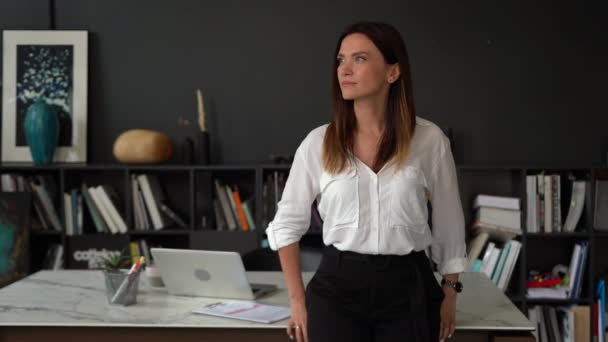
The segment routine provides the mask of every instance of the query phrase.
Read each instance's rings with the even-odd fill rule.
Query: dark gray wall
[[[493,4],[483,1],[327,1],[313,0],[304,2],[266,1],[96,1],[56,0],[56,29],[89,30],[89,162],[113,162],[112,143],[120,133],[131,128],[160,129],[178,142],[197,131],[195,88],[200,87],[204,94],[212,138],[214,163],[262,163],[270,153],[291,154],[308,131],[330,119],[329,90],[330,70],[337,35],[346,24],[361,19],[386,21],[395,25],[402,33],[409,48],[418,115],[453,129],[458,163],[502,164],[511,163],[533,164],[594,165],[604,163],[608,144],[608,112],[605,100],[608,49],[604,9],[593,3],[526,2]],[[46,1],[1,0],[0,5],[0,29],[47,28]],[[190,128],[178,125],[179,117],[191,120]]]

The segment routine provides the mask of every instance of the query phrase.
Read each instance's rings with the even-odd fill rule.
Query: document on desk
[[[263,304],[252,301],[228,300],[213,303],[200,308],[192,309],[193,313],[209,315],[263,323],[272,323],[290,317],[290,308],[282,306]]]

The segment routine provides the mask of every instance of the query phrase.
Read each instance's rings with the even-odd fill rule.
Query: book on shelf
[[[572,305],[568,306],[562,305],[558,306],[548,305],[537,305],[528,307],[528,317],[533,324],[538,328],[532,333],[538,342],[566,342],[589,341],[589,327],[590,323],[589,318],[589,306],[584,306]]]
[[[505,292],[512,277],[514,269],[517,263],[518,257],[520,253],[522,245],[518,240],[510,240],[508,243],[510,244],[510,248],[508,254],[506,258],[505,265],[501,273],[500,273],[497,285],[504,292]]]
[[[486,207],[490,207],[494,208],[516,210],[520,210],[520,202],[519,198],[502,196],[489,195],[483,194],[478,194],[474,200],[473,204],[473,208]]]
[[[158,203],[164,201],[164,196],[158,180],[155,175],[140,174],[136,177],[140,185],[147,210],[150,215],[153,228],[157,230],[163,229],[167,224],[160,211]]]
[[[538,204],[540,200],[540,196],[537,192],[537,177],[534,175],[526,175],[526,204],[527,212],[526,223],[527,231],[533,233],[539,231],[539,219]]]
[[[160,203],[159,205],[162,212],[164,214],[168,217],[180,227],[185,229],[188,227],[188,223],[178,214],[172,209],[164,203]]]
[[[468,270],[471,271],[473,270],[474,263],[478,258],[484,247],[488,241],[489,237],[490,237],[489,233],[485,232],[479,232],[467,245],[467,250]]]
[[[233,213],[231,209],[231,204],[229,203],[229,199],[226,193],[225,188],[222,187],[217,179],[215,179],[214,182],[216,194],[216,197],[219,201],[220,207],[228,229],[232,231],[237,229],[237,225]]]
[[[83,231],[83,205],[82,196],[77,188],[75,188],[70,191],[70,195],[71,205],[70,205],[72,221],[72,228],[75,235],[82,235]]]
[[[133,174],[131,177],[131,188],[135,230],[141,231],[156,230],[160,230],[168,227],[174,224],[182,228],[187,228],[189,224],[187,220],[175,209],[171,205],[165,195],[159,177],[151,174]]]
[[[4,173],[6,174],[0,174],[0,191],[5,192],[18,192],[17,185],[16,175],[12,174]]]
[[[238,215],[237,216],[239,220],[241,227],[242,231],[249,231],[250,229],[249,225],[247,221],[245,213],[243,209],[242,204],[238,190],[238,188],[235,184],[233,192],[232,193],[234,200],[235,206],[235,210]]]
[[[234,199],[233,192],[229,185],[224,185],[224,189],[226,193],[226,197],[228,200],[229,208],[231,212],[231,215],[234,220],[236,226],[235,230],[243,230],[243,227],[238,215],[237,209],[236,208],[236,204]]]
[[[144,220],[142,216],[139,199],[139,188],[137,180],[135,175],[131,173],[130,177],[131,199],[131,203],[133,212],[134,230],[145,230],[144,224]]]
[[[519,223],[521,212],[519,208],[519,199],[510,197],[486,195],[477,195],[473,204],[475,212],[475,218],[471,226],[472,236],[467,244],[467,271],[484,273],[499,289],[505,292],[512,276],[521,248],[521,243],[515,239],[522,231]]]
[[[81,188],[81,193],[84,199],[84,201],[89,212],[92,220],[97,231],[99,233],[109,232],[110,231],[104,219],[102,218],[101,213],[89,190],[87,183],[82,183]]]
[[[521,211],[519,210],[506,209],[487,207],[478,207],[475,212],[475,220],[484,223],[503,227],[508,228],[520,230],[521,228]]]
[[[501,251],[494,271],[492,274],[492,278],[491,278],[494,283],[498,285],[498,284],[500,277],[503,273],[503,269],[512,244],[510,242],[506,242],[508,243],[505,243]]]
[[[134,176],[134,184],[135,182],[134,191],[134,197],[137,203],[136,210],[138,210],[139,222],[138,230],[143,230],[147,231],[153,229],[153,225],[149,210],[147,209],[144,198],[142,188],[141,190],[140,182],[138,181],[136,176]]]
[[[594,331],[598,331],[597,332],[598,341],[602,342],[605,341],[606,323],[606,319],[605,290],[605,279],[599,279],[596,283],[595,293],[594,312],[598,312],[597,313],[594,318]]]
[[[501,291],[505,292],[512,276],[521,248],[521,243],[516,240],[510,240],[500,245],[499,243],[491,241],[488,242],[482,259],[474,259],[480,261],[480,268],[478,272],[485,273],[488,277]],[[469,260],[469,265],[471,271],[477,271],[474,267],[475,264],[474,260]]]
[[[547,299],[568,299],[568,291],[566,287],[536,287],[532,288],[527,288],[527,298],[532,299],[540,299],[538,298]]]
[[[218,179],[214,179],[215,197],[213,200],[213,212],[215,219],[217,230],[243,231],[245,232],[255,230],[254,213],[251,200],[244,199],[237,185],[231,186],[222,184]]]
[[[531,233],[548,233],[571,232],[576,231],[584,208],[588,190],[587,182],[584,180],[578,180],[573,176],[569,176],[567,181],[562,181],[561,175],[557,174],[545,174],[544,172],[537,175],[526,175],[526,196],[527,214],[526,221],[527,231]],[[564,221],[563,213],[567,214],[566,219]],[[564,186],[562,189],[562,182],[564,182]]]
[[[54,197],[53,192],[49,186],[53,182],[46,179],[42,176],[37,175],[29,178],[28,182],[34,196],[35,201],[39,203],[48,227],[52,227],[54,231],[61,232],[64,230],[61,223],[55,207],[52,200]]]
[[[608,230],[608,180],[602,179],[597,179],[595,186],[595,199],[594,228],[600,230]]]
[[[218,198],[214,198],[213,201],[213,207],[216,226],[217,231],[226,230],[227,228],[225,217],[223,214],[223,210],[221,206],[220,201]]]
[[[46,252],[45,257],[42,264],[42,269],[49,270],[58,270],[64,268],[63,257],[64,252],[64,248],[62,244],[50,244]]]
[[[474,233],[478,234],[482,232],[485,232],[489,234],[490,238],[502,241],[504,242],[513,239],[522,234],[522,231],[519,229],[515,229],[488,223],[484,223],[480,221],[476,220],[472,224],[471,228]]]
[[[569,307],[561,306],[556,307],[556,312],[559,320],[558,323],[560,325],[564,342],[575,342],[575,328],[574,311]]]
[[[127,233],[127,227],[126,223],[121,215],[118,210],[117,205],[119,198],[116,192],[111,186],[107,185],[101,185],[96,187],[101,199],[104,203],[107,208],[110,215],[112,219],[115,223],[115,225],[119,233]]]
[[[482,257],[482,262],[481,273],[485,273],[491,280],[494,269],[497,260],[501,250],[494,242],[490,241],[487,245],[485,251],[483,259]]]
[[[546,319],[548,316],[548,324],[549,322],[548,330],[549,340],[557,342],[563,340],[557,318],[556,308],[552,306],[543,306],[545,317]]]
[[[47,218],[39,198],[35,193],[28,181],[24,181],[24,191],[30,192],[32,195],[32,200],[34,211],[37,215],[33,216],[32,224],[32,230],[40,230],[47,231],[52,230],[51,224],[49,219]],[[19,178],[23,178],[21,175]]]
[[[588,255],[588,245],[587,241],[576,242],[573,252],[572,258],[575,261],[571,261],[569,273],[569,297],[575,299],[580,298],[580,294],[582,289],[583,277]]]
[[[563,232],[574,232],[580,219],[582,214],[585,201],[586,182],[582,180],[577,182],[576,180],[572,182],[572,192],[571,199],[568,208],[568,212],[563,228]]]
[[[67,192],[63,194],[64,205],[64,209],[65,227],[66,227],[65,234],[69,236],[76,235],[78,234],[77,222],[74,222],[74,218],[72,214],[79,208],[73,208],[72,203],[72,198],[71,193]]]
[[[92,198],[100,212],[102,218],[105,222],[107,226],[112,234],[126,233],[126,226],[117,212],[102,186],[92,186],[88,189]]]
[[[71,205],[71,197],[69,193],[63,193],[64,208],[65,230],[65,234],[69,236],[74,235],[74,231],[73,227],[71,214],[72,210]]]
[[[146,265],[153,265],[153,260],[150,252],[150,248],[151,248],[146,239],[140,239],[129,242],[130,250],[130,254],[132,263],[135,264],[143,255],[144,261]]]
[[[589,328],[590,324],[590,307],[587,305],[574,305],[571,309],[574,314],[574,334],[575,338],[574,341],[590,341],[590,332]]]
[[[247,200],[242,203],[243,210],[245,214],[248,225],[251,231],[253,231],[256,229],[255,220],[254,220],[250,202],[251,201]]]

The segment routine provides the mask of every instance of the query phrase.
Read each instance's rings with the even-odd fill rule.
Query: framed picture
[[[24,277],[28,275],[29,271],[29,254],[31,199],[31,194],[28,192],[0,192],[0,288]]]
[[[31,162],[32,158],[25,136],[24,125],[25,117],[29,106],[41,98],[56,111],[59,119],[59,137],[52,162],[87,162],[87,101],[88,31],[15,31],[5,30],[3,34],[2,141],[2,162]]]

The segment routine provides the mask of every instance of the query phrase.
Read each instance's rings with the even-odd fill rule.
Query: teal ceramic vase
[[[53,159],[54,152],[57,145],[59,134],[59,121],[56,113],[51,106],[46,103],[43,99],[39,99],[28,108],[24,123],[25,137],[31,153],[34,164],[39,165],[49,164]]]

